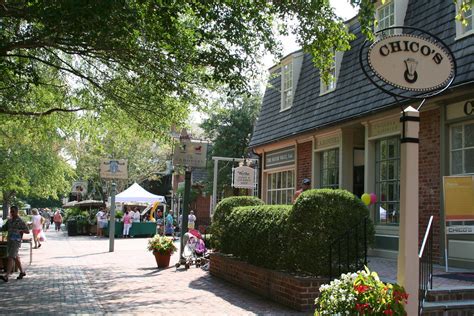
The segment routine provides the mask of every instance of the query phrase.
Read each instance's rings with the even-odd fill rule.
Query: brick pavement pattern
[[[69,238],[66,233],[50,231],[47,235],[47,240],[40,249],[34,249],[32,266],[28,265],[28,246],[23,244],[21,252],[22,261],[26,266],[27,276],[22,280],[16,280],[16,272],[8,283],[0,282],[0,315],[20,314],[25,315],[48,315],[85,314],[104,315],[120,314],[189,315],[193,314],[206,315],[303,315],[278,304],[265,299],[210,276],[208,272],[193,267],[187,271],[173,267],[158,270],[153,255],[146,250],[147,239],[119,239],[115,241],[115,251],[110,254],[108,239],[81,236]],[[177,262],[178,257],[176,253],[171,260],[171,264]]]

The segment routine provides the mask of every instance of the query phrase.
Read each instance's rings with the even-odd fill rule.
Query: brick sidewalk
[[[282,315],[301,315],[287,308],[240,289],[230,284],[212,277],[207,272],[193,267],[189,270],[170,268],[158,271],[153,255],[146,250],[147,239],[118,239],[115,243],[115,252],[110,253],[108,239],[99,239],[92,237],[67,237],[65,233],[57,233],[52,231],[47,233],[48,240],[40,249],[34,250],[32,266],[27,266],[27,276],[22,280],[15,280],[16,274],[6,283],[0,282],[0,314],[146,314],[163,315],[173,313],[177,315],[199,314],[204,315],[251,315],[255,314]],[[21,251],[23,262],[28,262],[28,247],[24,245]],[[177,253],[171,260],[172,265],[177,261]]]

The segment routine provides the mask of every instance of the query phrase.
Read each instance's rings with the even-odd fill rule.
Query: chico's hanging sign
[[[385,82],[395,87],[409,91],[426,92],[442,88],[448,84],[454,75],[454,62],[450,54],[438,41],[432,40],[427,37],[409,34],[385,36],[371,45],[368,51],[368,57],[369,65],[375,75]]]

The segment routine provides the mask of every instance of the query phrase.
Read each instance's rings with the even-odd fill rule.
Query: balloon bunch
[[[366,206],[368,206],[377,202],[377,198],[375,193],[364,193],[361,197],[361,199]]]

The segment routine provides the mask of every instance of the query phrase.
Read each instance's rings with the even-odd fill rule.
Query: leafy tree
[[[70,158],[76,164],[76,173],[78,178],[89,182],[89,191],[95,192],[94,198],[106,199],[105,191],[107,191],[106,183],[99,178],[99,168],[100,160],[104,158],[128,159],[128,179],[116,181],[118,191],[125,190],[132,182],[141,182],[145,180],[160,180],[159,172],[166,169],[165,162],[170,152],[170,147],[167,143],[159,144],[154,141],[154,134],[136,122],[127,120],[125,115],[109,113],[99,116],[87,113],[75,121],[78,126],[73,134],[69,135],[65,150]],[[155,124],[160,124],[159,119]]]
[[[307,51],[312,52],[316,63],[322,70],[328,68],[331,58],[321,58],[317,56],[330,56],[332,49],[346,50],[351,36],[326,0],[296,1],[255,1],[251,0],[229,1],[198,1],[194,0],[158,1],[147,0],[139,1],[124,0],[110,1],[64,0],[60,1],[6,0],[0,2],[0,113],[12,115],[40,115],[84,109],[99,111],[110,106],[123,111],[138,121],[149,122],[154,115],[163,119],[163,124],[157,129],[166,133],[172,124],[182,123],[190,103],[199,103],[202,90],[225,82],[232,91],[245,88],[248,74],[255,74],[257,61],[268,50],[276,53],[275,27],[278,23],[277,17],[281,19],[280,28],[284,27],[286,17],[296,17],[299,23],[295,30],[299,41]],[[64,99],[62,103],[46,104],[41,102],[28,92],[36,86],[46,86],[61,92]],[[368,34],[374,6],[370,0],[351,0],[352,5],[361,5],[362,18]],[[84,104],[75,101],[85,94],[92,96],[95,102]]]
[[[61,155],[62,138],[55,127],[56,123],[54,116],[47,119],[11,118],[7,120],[0,120],[0,190],[2,194],[3,218],[7,216],[9,205],[17,195],[37,197],[49,197],[56,198],[69,187],[74,173],[71,167]]]
[[[211,155],[215,156],[239,158],[248,156],[248,147],[254,124],[259,112],[261,101],[261,97],[257,92],[252,95],[244,95],[236,97],[222,97],[216,101],[212,107],[215,111],[200,125],[206,135],[212,142],[212,148]],[[220,165],[218,181],[219,192],[230,186],[231,180],[231,174],[232,162]],[[209,168],[210,179],[212,179],[214,161],[212,161]]]

